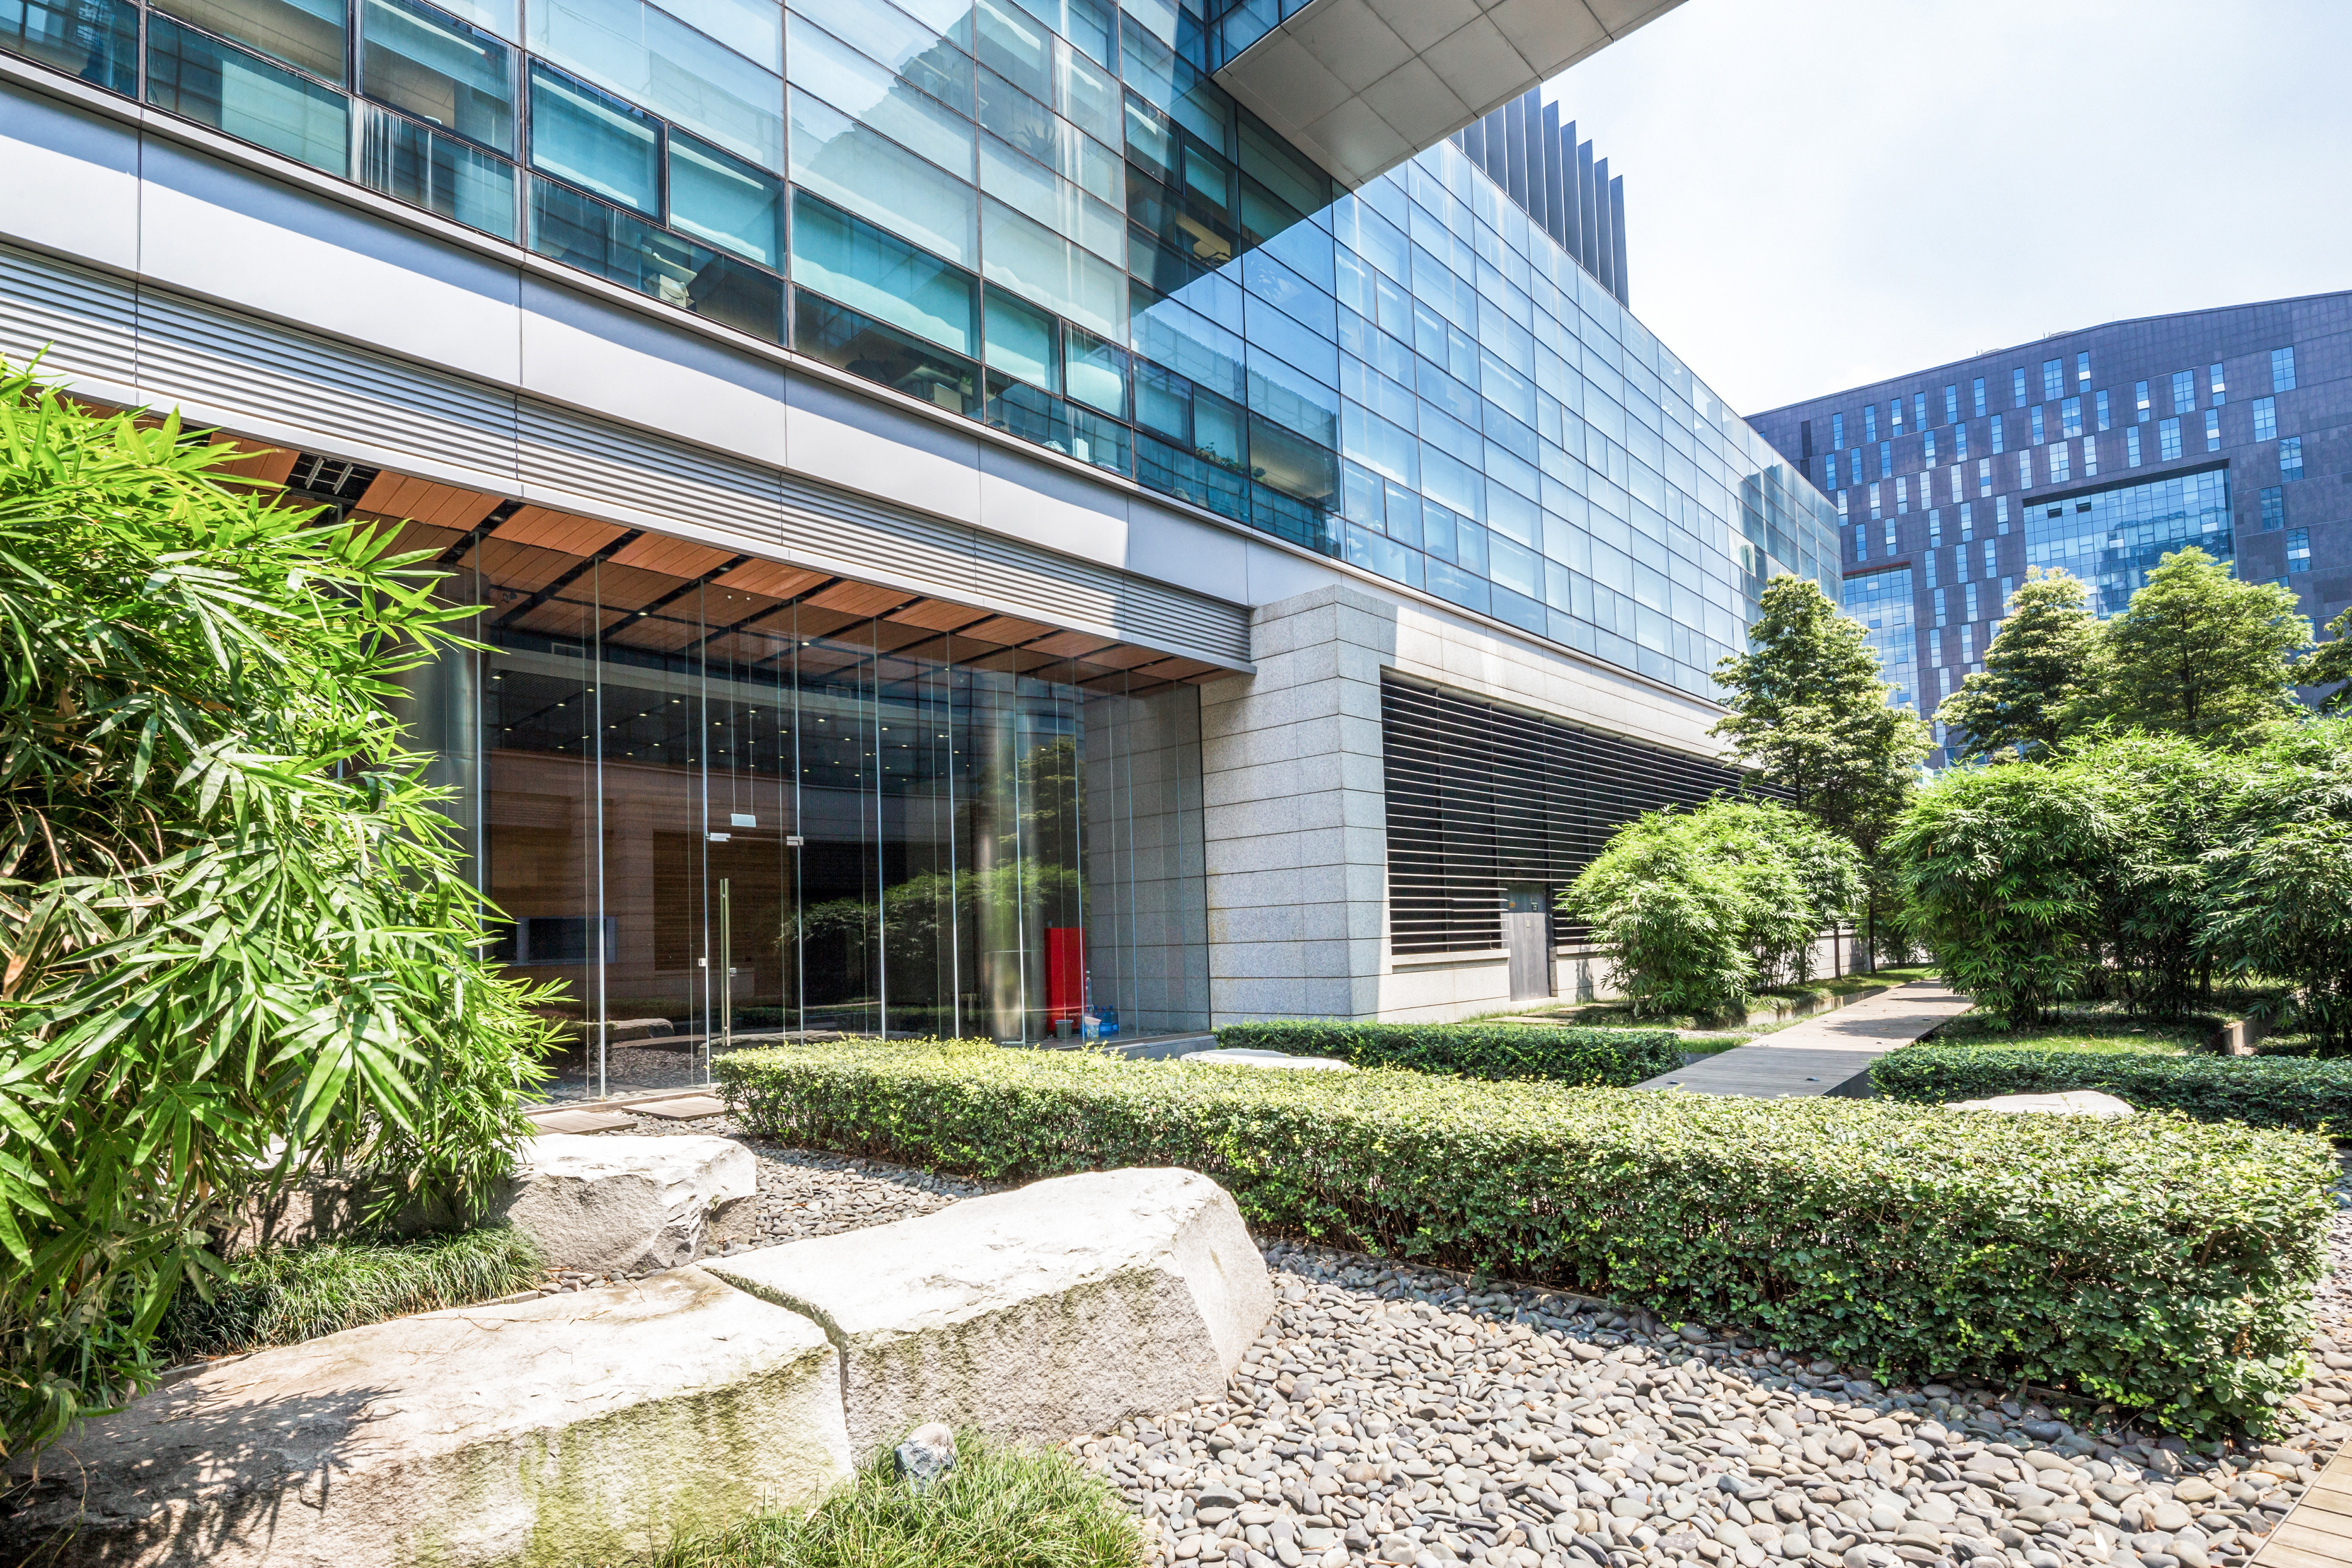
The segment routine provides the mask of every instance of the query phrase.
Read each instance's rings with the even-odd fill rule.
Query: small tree
[[[2231,973],[2292,982],[2300,988],[2299,1018],[2332,1050],[2352,1049],[2352,719],[2336,717],[2289,729],[2244,761],[2244,773],[2228,796],[2226,830],[2208,856],[2210,881],[2203,935],[2204,952]]]
[[[1814,582],[1785,574],[1766,584],[1759,619],[1749,629],[1749,652],[1720,660],[1713,676],[1731,713],[1709,731],[1730,742],[1739,761],[1794,792],[1796,807],[1853,844],[1874,867],[1882,843],[1917,785],[1918,765],[1932,748],[1931,733],[1915,712],[1895,707],[1864,626],[1839,610]],[[1874,871],[1864,909],[1875,924],[1885,885]]]
[[[2298,710],[2293,697],[2294,656],[2311,643],[2310,622],[2297,612],[2297,596],[2288,588],[2242,582],[2222,563],[2194,546],[2166,555],[2121,614],[2101,626],[2091,676],[2067,708],[2069,725],[2101,722],[2231,745],[2252,745]]]
[[[2100,874],[2121,849],[2126,830],[2105,795],[2073,769],[2029,763],[2008,768],[1948,771],[1925,789],[1888,841],[1910,929],[1934,949],[1946,978],[1988,1011],[2013,1024],[2041,1021],[2057,1002],[2076,992],[2099,961],[2104,916]]]
[[[1796,813],[1770,805],[1721,798],[1694,811],[1646,813],[1619,830],[1601,854],[1559,897],[1562,914],[1590,925],[1594,942],[1611,955],[1611,985],[1628,998],[1635,1013],[1682,1013],[1706,1016],[1742,1013],[1757,986],[1804,976],[1812,939],[1823,926],[1850,910],[1862,893],[1860,857],[1851,845]]]
[[[2006,752],[2030,757],[2054,746],[2065,731],[2063,714],[2079,695],[2089,672],[2098,626],[2084,584],[2068,574],[2034,568],[2009,601],[1999,632],[1986,651],[1983,671],[1967,677],[1958,691],[1944,700],[1937,711],[1963,758],[1984,758]]]
[[[2324,695],[2318,706],[2321,712],[2331,714],[2352,712],[2352,608],[2348,608],[2326,625],[2330,636],[2298,660],[2293,669],[2293,679],[2297,686],[2334,688]]]
[[[152,1375],[146,1344],[177,1289],[222,1268],[207,1239],[256,1188],[332,1163],[377,1173],[387,1205],[424,1197],[464,1215],[509,1172],[550,1029],[528,1010],[537,996],[499,978],[483,959],[479,907],[423,772],[385,707],[400,672],[450,643],[427,555],[391,556],[385,531],[328,521],[212,477],[234,449],[184,442],[175,417],[157,423],[88,413],[24,373],[0,369],[0,1449],[40,1446],[89,1409],[120,1403]]]

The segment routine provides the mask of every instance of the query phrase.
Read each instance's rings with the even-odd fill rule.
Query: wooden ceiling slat
[[[713,585],[782,600],[792,597],[828,579],[831,574],[774,562],[757,560],[746,563],[713,579]]]
[[[357,503],[357,510],[449,528],[461,532],[477,526],[499,503],[499,498],[473,489],[384,471],[377,476]]]
[[[903,624],[936,631],[954,631],[989,618],[989,612],[939,599],[919,599],[887,613],[885,618]]]
[[[1139,668],[1139,673],[1146,677],[1170,680],[1183,680],[1217,668],[1203,661],[1181,658],[1169,658]]]
[[[1059,657],[1079,657],[1114,646],[1115,639],[1076,631],[1065,631],[1032,641],[1027,646],[1034,650]]]
[[[802,638],[817,638],[830,637],[845,628],[862,624],[870,618],[864,616],[839,611],[812,608],[808,601],[803,601],[797,609],[793,628]]]
[[[517,543],[561,551],[583,557],[593,554],[626,531],[620,527],[540,507],[524,506],[493,531],[496,538]]]
[[[231,447],[246,455],[208,470],[214,477],[225,479],[254,481],[279,485],[287,479],[299,455],[294,450],[278,448],[241,437],[215,434],[210,445]]]
[[[1158,661],[1167,656],[1160,652],[1129,645],[1118,644],[1096,650],[1087,656],[1090,662],[1116,669],[1131,669]]]
[[[480,542],[476,561],[486,580],[499,588],[520,591],[524,595],[539,591],[579,565],[578,558],[557,552],[509,542],[494,536]],[[498,595],[489,595],[492,603],[501,602]]]
[[[726,563],[736,552],[719,551],[703,544],[646,532],[608,558],[613,564],[635,567],[687,579],[702,577]]]
[[[1025,642],[1056,629],[1047,625],[1003,615],[998,615],[959,631],[958,637],[1005,646]]]
[[[809,596],[805,603],[820,607],[866,616],[877,616],[904,605],[915,595],[907,593],[845,580]]]

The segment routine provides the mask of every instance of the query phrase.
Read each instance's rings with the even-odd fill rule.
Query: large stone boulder
[[[396,1320],[220,1363],[83,1426],[38,1458],[38,1477],[0,1524],[0,1562],[25,1562],[38,1543],[60,1537],[54,1563],[226,1568],[451,1568],[611,1562],[641,1555],[675,1532],[722,1527],[757,1506],[808,1503],[850,1475],[837,1355],[817,1325],[689,1268],[646,1280],[509,1306],[456,1310]]]
[[[1055,1178],[890,1225],[711,1259],[702,1266],[749,1291],[806,1313],[821,1323],[844,1358],[844,1384],[852,1451],[862,1459],[919,1422],[968,1423],[998,1436],[1048,1439],[1104,1428],[1130,1415],[1160,1413],[1217,1394],[1274,1310],[1273,1286],[1231,1196],[1209,1178],[1180,1169],[1139,1169]]]
[[[536,1239],[551,1267],[612,1272],[667,1268],[693,1261],[715,1244],[751,1234],[755,1215],[757,1163],[750,1150],[730,1139],[709,1136],[583,1135],[547,1133],[528,1141],[496,1214]]]

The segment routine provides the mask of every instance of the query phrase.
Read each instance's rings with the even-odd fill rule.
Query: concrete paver
[[[1635,1086],[1642,1089],[1770,1098],[1825,1095],[1866,1096],[1869,1068],[1879,1057],[1913,1041],[1973,1005],[1969,998],[1934,982],[1916,982],[1795,1025]]]

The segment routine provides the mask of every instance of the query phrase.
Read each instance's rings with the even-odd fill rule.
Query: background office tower
[[[1448,138],[1606,39],[1581,6],[1489,47],[1355,26],[1344,60],[1318,55],[1319,0],[1290,14],[1087,0],[75,0],[19,10],[0,45],[0,350],[35,353],[94,400],[181,405],[192,421],[282,450],[253,471],[357,514],[412,519],[490,650],[420,671],[406,708],[436,763],[517,971],[564,983],[578,1030],[570,1081],[591,1088],[690,1076],[714,1043],[802,1026],[1037,1038],[1112,1021],[1128,1036],[1268,1015],[1447,1017],[1591,978],[1548,898],[1633,812],[1720,787],[1707,669],[1738,645],[1769,574],[1837,579],[1834,508],[1622,308],[1621,251],[1577,248]],[[1396,73],[1446,82],[1444,95],[1383,90]]]
[[[2294,587],[2305,614],[2320,626],[2352,604],[2352,500],[2343,481],[2352,478],[2352,293],[2340,292],[2116,322],[2065,333],[1757,415],[1753,424],[1808,478],[1836,499],[1847,610],[1868,625],[1889,679],[1926,715],[1980,665],[2009,595],[2032,566],[2062,569],[2084,581],[2101,617],[2118,613],[2164,554],[2194,543],[2248,578]]]

